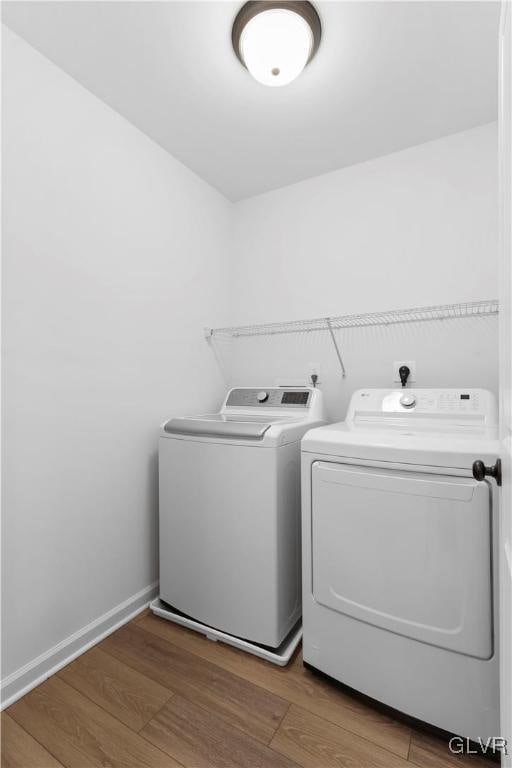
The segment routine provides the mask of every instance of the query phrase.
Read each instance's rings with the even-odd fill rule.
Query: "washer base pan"
[[[175,611],[160,599],[158,597],[150,603],[150,609],[155,615],[205,635],[209,639],[213,641],[220,641],[254,655],[279,666],[287,666],[302,638],[302,625],[299,621],[277,649],[272,649],[228,634],[203,624]]]

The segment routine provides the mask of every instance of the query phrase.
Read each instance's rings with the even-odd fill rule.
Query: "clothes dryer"
[[[309,430],[302,442],[303,646],[305,663],[389,706],[441,728],[475,740],[499,735],[497,637],[497,489],[495,480],[476,481],[472,468],[476,459],[493,466],[499,454],[496,401],[491,392],[475,389],[442,389],[390,390],[364,389],[353,394],[345,422]]]

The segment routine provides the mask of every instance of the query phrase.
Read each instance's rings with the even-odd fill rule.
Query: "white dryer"
[[[160,524],[160,601],[151,606],[157,614],[257,654],[279,664],[286,664],[300,638],[301,596],[300,549],[300,440],[307,430],[324,422],[323,394],[316,388],[234,388],[229,391],[219,413],[172,419],[161,427],[159,446]],[[280,648],[291,631],[289,641]]]
[[[419,389],[412,391],[366,389],[354,393],[345,422],[311,430],[302,441],[303,641],[304,663],[393,708],[445,730],[474,740],[499,735],[497,642],[496,481],[476,482],[471,469],[476,459],[494,465],[499,454],[496,401],[491,392],[475,389]],[[481,465],[476,465],[475,476],[481,478]]]

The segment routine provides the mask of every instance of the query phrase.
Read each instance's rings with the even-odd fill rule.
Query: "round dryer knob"
[[[399,403],[405,408],[413,408],[416,404],[417,401],[415,395],[411,394],[403,394],[400,398]]]
[[[257,395],[257,400],[262,403],[268,400],[269,395],[268,394],[266,391],[259,391]]]

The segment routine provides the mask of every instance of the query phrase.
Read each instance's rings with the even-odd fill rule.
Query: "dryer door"
[[[315,461],[312,470],[312,587],[315,600],[327,607],[376,626],[423,642],[484,659],[493,654],[491,564],[491,511],[489,486],[472,479]]]

